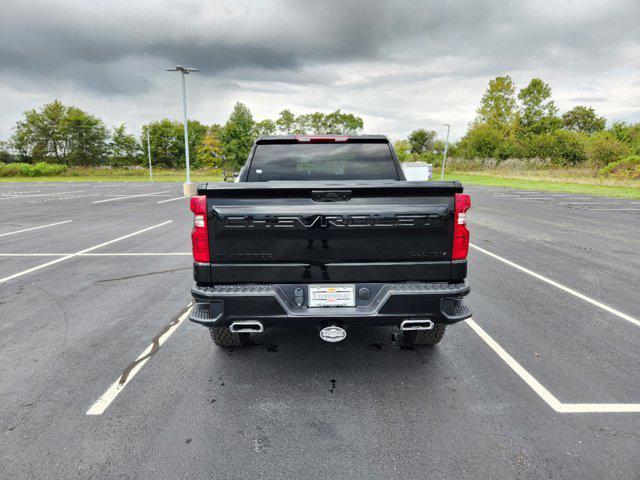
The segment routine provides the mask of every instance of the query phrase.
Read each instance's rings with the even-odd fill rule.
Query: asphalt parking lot
[[[192,217],[178,183],[1,183],[0,188],[0,461],[3,478],[354,478],[506,478],[640,479],[640,201],[483,187],[468,188],[474,202],[469,218],[472,234],[469,274],[473,320],[449,328],[442,344],[432,348],[399,348],[390,329],[354,329],[340,345],[321,342],[315,330],[265,332],[252,347],[227,351],[215,348],[204,328],[184,320],[192,280],[189,237]]]

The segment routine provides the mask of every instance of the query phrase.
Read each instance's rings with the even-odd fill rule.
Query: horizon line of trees
[[[632,124],[622,121],[615,121],[606,129],[606,118],[598,115],[591,106],[578,105],[560,115],[559,110],[553,101],[551,87],[541,79],[535,78],[518,91],[510,76],[506,75],[492,79],[482,97],[474,119],[463,137],[450,145],[448,157],[467,159],[491,159],[499,162],[509,159],[544,159],[555,165],[563,167],[584,165],[601,169],[612,163],[631,157],[631,161],[640,171],[640,123]],[[395,147],[399,157],[404,161],[422,160],[440,163],[445,142],[438,139],[435,130],[418,129],[412,132],[407,139],[396,142]]]
[[[561,114],[552,98],[552,88],[540,78],[534,78],[519,91],[509,75],[491,79],[476,111],[476,116],[461,139],[449,145],[448,157],[467,159],[490,159],[500,162],[510,158],[525,159],[544,159],[559,167],[582,165],[601,168],[631,156],[640,171],[640,125],[615,120],[607,129],[606,119],[589,106],[578,105]],[[143,125],[139,135],[129,132],[124,124],[108,129],[101,119],[73,106],[66,106],[56,100],[40,108],[27,111],[16,124],[14,134],[8,142],[0,143],[0,162],[52,163],[70,166],[106,166],[121,167],[144,166],[147,162],[146,136],[149,132],[153,166],[177,169],[185,164],[183,126],[181,122],[166,118]],[[189,120],[189,146],[193,166],[236,170],[244,163],[255,139],[260,135],[289,134],[358,134],[365,127],[362,118],[339,110],[329,113],[318,112],[296,115],[289,109],[282,110],[277,118],[256,121],[248,107],[238,101],[225,124],[207,125],[196,120]],[[394,145],[400,161],[426,161],[439,164],[445,146],[434,130],[420,128],[410,133],[406,139],[397,141]]]
[[[139,136],[129,132],[124,124],[109,129],[101,119],[73,106],[65,106],[58,99],[40,108],[27,111],[16,124],[12,137],[4,145],[0,144],[0,162],[48,163],[69,166],[81,166],[96,167],[102,166],[121,167],[143,166],[147,164],[147,132],[151,151],[152,165],[156,167],[179,168],[185,166],[184,123],[166,118],[143,125]],[[237,102],[227,121],[223,125],[217,124],[208,125],[196,120],[188,120],[190,154],[193,167],[219,168],[225,170],[235,170],[243,165],[255,139],[261,135],[322,133],[327,134],[355,134],[360,132],[364,125],[362,118],[339,110],[329,113],[318,112],[296,115],[289,109],[282,110],[276,120],[255,121],[247,105]]]

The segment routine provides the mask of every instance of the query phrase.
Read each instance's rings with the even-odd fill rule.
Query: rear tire
[[[401,332],[399,339],[401,345],[435,345],[441,341],[446,331],[446,325],[442,324],[436,324],[432,330]]]
[[[249,339],[249,334],[232,333],[228,327],[210,327],[209,331],[211,338],[216,346],[224,348],[235,347],[239,347],[248,343]]]

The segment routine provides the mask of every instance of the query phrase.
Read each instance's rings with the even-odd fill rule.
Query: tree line
[[[543,159],[553,166],[584,166],[604,168],[625,160],[631,176],[640,177],[640,124],[613,121],[607,129],[607,121],[590,106],[579,105],[561,114],[552,97],[552,87],[537,77],[518,90],[509,75],[493,78],[482,96],[475,118],[462,138],[449,146],[449,157],[468,159],[492,159],[498,163],[510,158],[527,159]],[[0,144],[0,162],[52,163],[69,166],[102,166],[125,167],[146,165],[147,134],[149,135],[153,165],[167,168],[180,168],[185,164],[183,123],[165,118],[144,125],[138,135],[129,131],[124,124],[110,128],[100,119],[78,108],[55,101],[40,108],[27,111],[15,126],[13,137],[4,145]],[[276,119],[254,120],[249,107],[237,102],[226,123],[207,125],[195,120],[189,121],[189,147],[193,166],[236,170],[244,163],[254,140],[261,135],[288,134],[353,134],[361,132],[364,126],[362,118],[339,110],[327,114],[320,112],[298,115],[287,109],[281,111]],[[408,137],[394,143],[400,161],[427,161],[439,164],[444,148],[444,141],[438,138],[435,131],[422,128],[410,133]]]
[[[510,158],[525,159],[544,159],[559,167],[584,165],[599,168],[627,159],[640,172],[640,123],[632,124],[615,120],[607,129],[607,121],[590,106],[579,105],[561,114],[552,97],[551,87],[541,79],[535,78],[518,91],[510,76],[500,76],[491,80],[481,99],[476,118],[470,123],[467,133],[458,141],[451,145],[448,156],[467,159],[494,159],[499,162]],[[411,133],[408,138],[395,143],[399,157],[405,161],[414,160],[438,161],[442,154],[443,142],[436,139],[436,131],[420,129]]]
[[[179,168],[185,166],[185,152],[183,122],[167,119],[151,122],[143,126],[139,135],[130,132],[124,124],[110,128],[99,118],[73,106],[67,106],[56,100],[40,108],[27,111],[16,124],[13,135],[0,151],[0,162],[49,163],[70,166],[103,166],[122,167],[143,166],[147,164],[147,138],[148,134],[153,166],[167,168]],[[320,112],[297,115],[287,109],[281,111],[277,119],[256,121],[248,107],[238,101],[226,122],[222,125],[217,124],[207,125],[196,120],[188,120],[190,158],[194,167],[219,168],[225,170],[237,170],[245,161],[255,139],[260,135],[321,133],[332,134],[355,134],[360,132],[364,125],[362,118],[339,110],[327,114]]]

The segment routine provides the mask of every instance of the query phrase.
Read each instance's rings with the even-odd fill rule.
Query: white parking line
[[[81,254],[80,256],[108,257],[129,256],[190,256],[193,254],[190,252],[153,252],[149,253],[145,252],[115,252],[111,253],[93,253]]]
[[[174,220],[170,220],[161,223],[117,238],[71,254],[58,258],[23,271],[0,279],[0,283],[2,283],[22,276],[47,267],[70,259],[103,247],[131,237],[171,223]]]
[[[42,257],[61,256],[65,256],[72,255],[69,253],[0,253],[0,257]]]
[[[63,221],[50,224],[33,227],[20,230],[6,233],[0,234],[0,237],[16,234],[25,232],[30,231],[46,228],[67,223],[72,222],[72,220],[65,220],[67,221]]]
[[[25,194],[19,194],[15,192],[11,192],[0,194],[3,199],[14,198],[27,198],[49,196],[58,196],[82,193],[85,191],[83,190],[76,190],[74,191],[52,192],[47,193],[43,193],[35,194],[37,193]]]
[[[115,252],[111,253],[88,253],[78,254],[75,256],[86,257],[107,257],[130,256],[189,256],[193,254],[189,252]],[[41,257],[64,256],[74,255],[71,253],[0,253],[0,257]]]
[[[559,205],[610,205],[608,206],[615,205],[623,205],[623,204],[608,202],[576,202],[570,201],[572,202],[564,202]]]
[[[520,199],[537,200],[554,200],[557,198],[553,197],[541,197],[523,196],[517,196],[516,199]]]
[[[528,385],[552,408],[557,411],[561,404],[561,402],[539,382],[510,355],[471,318],[465,321],[495,353]]]
[[[152,342],[136,359],[133,363],[133,368],[129,370],[126,376],[122,375],[115,381],[89,409],[86,413],[88,415],[101,415],[109,406],[117,396],[133,378],[149,359],[153,348],[156,344]],[[157,347],[161,346],[188,317],[191,311],[190,305],[185,313],[178,318],[176,322],[167,329],[157,340]]]
[[[118,197],[94,201],[91,203],[96,204],[110,202],[129,199],[132,198],[137,198],[141,197],[152,196],[166,193],[169,191],[158,191],[160,192],[155,192],[147,193],[143,194],[129,195]]]
[[[555,281],[528,269],[511,261],[499,256],[476,245],[470,243],[470,247],[494,258],[506,264],[538,279],[564,291],[591,304],[623,319],[637,326],[640,326],[640,320],[611,307]]]
[[[586,208],[586,210],[593,211],[640,211],[640,208]]]
[[[180,196],[182,197],[178,197],[165,200],[159,201],[157,202],[158,204],[175,201],[178,200],[186,198],[190,198],[191,197]]]
[[[547,389],[508,353],[485,331],[471,318],[465,321],[474,331],[527,385],[555,411],[561,413],[629,413],[640,412],[640,403],[615,404],[609,403],[562,403]]]

